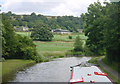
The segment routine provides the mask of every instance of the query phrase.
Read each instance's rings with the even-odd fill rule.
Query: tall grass
[[[11,59],[9,60],[4,61],[6,62],[2,62],[2,75],[4,75],[8,73],[9,72],[10,72],[19,67],[30,63],[35,63],[35,61],[29,60],[15,59]]]

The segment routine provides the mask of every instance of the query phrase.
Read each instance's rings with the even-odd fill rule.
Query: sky
[[[92,3],[97,2],[97,0],[0,0],[1,10],[1,12],[6,12],[11,11],[16,14],[31,14],[32,12],[36,12],[34,13],[39,14],[51,16],[62,16],[67,15],[67,16],[71,15],[73,16],[77,16],[79,17],[81,13],[86,13],[87,11],[87,7]],[[102,3],[105,1],[105,0],[98,0]],[[110,0],[106,0],[107,1],[108,1]]]

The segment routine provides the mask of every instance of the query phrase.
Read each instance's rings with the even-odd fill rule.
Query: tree
[[[35,12],[34,14],[34,12],[29,15],[18,15],[11,13],[13,12],[7,12],[9,13],[5,13],[5,17],[6,15],[8,19],[9,17],[10,23],[14,26],[23,26],[27,25],[29,28],[33,28],[34,25],[38,26],[36,25],[39,23],[43,23],[48,25],[50,29],[62,28],[66,29],[70,31],[77,32],[77,30],[83,28],[83,24],[84,25],[82,21],[81,17],[66,16],[59,17],[61,16],[55,17],[54,16],[51,18],[49,18],[45,16],[39,14],[38,16]]]
[[[35,26],[31,34],[31,36],[33,39],[33,40],[46,41],[51,41],[53,37],[52,33],[48,27],[47,25],[41,24],[37,24],[39,25]]]
[[[95,55],[103,55],[105,51],[104,46],[103,47],[104,43],[103,39],[104,41],[103,28],[104,28],[103,25],[104,23],[103,18],[104,20],[103,16],[104,16],[103,12],[103,8],[100,2],[95,2],[95,3],[90,5],[88,8],[88,13],[85,14],[85,19],[86,25],[84,31],[86,36],[88,36],[88,38],[86,42],[86,44],[90,49],[93,53],[94,52]]]
[[[10,22],[4,15],[3,13],[2,16],[2,24],[3,22],[2,27],[2,57],[4,57],[6,59],[34,59],[32,60],[36,59],[33,57],[37,56],[36,47],[34,43],[33,44],[32,39],[30,39],[27,37],[23,37],[15,33],[13,27],[10,23]]]
[[[82,47],[83,43],[81,39],[80,40],[80,36],[77,36],[75,40],[74,47],[74,51],[82,51],[84,49]]]
[[[104,31],[104,38],[106,39],[104,39],[106,51],[106,58],[108,62],[112,64],[114,62],[120,62],[120,58],[119,54],[120,56],[119,50],[120,52],[120,30],[119,23],[120,19],[119,14],[120,14],[120,10],[119,7],[120,9],[119,5],[120,7],[120,2],[115,2],[117,3],[109,3],[109,4],[107,3],[105,10],[105,16],[107,20],[105,24],[104,25],[105,31],[104,29],[105,33]],[[117,10],[114,10],[115,9]]]
[[[105,2],[105,6],[101,6],[100,2],[96,2],[98,3],[91,4],[88,8],[88,13],[85,14],[85,19],[86,25],[84,31],[85,31],[85,35],[89,37],[88,38],[86,42],[87,47],[96,55],[104,55],[102,54],[106,55],[107,62],[113,64],[111,63],[118,62],[116,63],[120,62],[120,58],[119,54],[120,48],[120,30],[119,25],[120,17],[119,19],[120,9],[120,2],[113,2],[109,3]]]
[[[15,48],[16,45],[13,44],[16,44],[15,37],[15,35],[14,30],[12,26],[3,14],[2,15],[2,24],[3,22],[2,29],[3,27],[2,32],[2,49],[3,55],[2,56],[6,58],[7,58],[15,53],[15,50],[14,52]]]

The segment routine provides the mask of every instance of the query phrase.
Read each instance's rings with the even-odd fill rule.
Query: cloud
[[[53,10],[51,11],[56,13],[56,15],[69,15],[78,16],[82,13],[83,13],[87,12],[87,8],[89,5],[90,4],[95,1],[97,0],[91,0],[93,1],[89,0],[81,0],[83,1],[79,0],[66,0],[66,2],[61,4],[55,8],[51,9]]]
[[[2,5],[2,11],[4,12],[11,11],[17,14],[29,14],[33,12],[36,12],[37,14],[52,15],[56,15],[54,16],[58,15],[60,16],[67,15],[80,16],[81,13],[83,13],[87,12],[87,7],[92,3],[96,2],[98,0],[50,0],[52,1],[48,0],[6,0]],[[99,0],[102,2],[105,0]]]

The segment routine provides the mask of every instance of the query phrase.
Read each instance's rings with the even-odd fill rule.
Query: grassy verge
[[[97,60],[101,58],[102,57],[104,56],[99,56],[101,57],[95,57],[89,60],[88,62],[90,63],[99,65],[100,69],[104,72],[107,73],[107,74],[113,81],[118,83],[119,84],[120,84],[120,80],[119,80],[113,76],[101,66],[99,64]]]
[[[65,57],[65,52],[60,51],[56,51],[50,52],[44,51],[46,52],[39,52],[40,55],[42,55],[50,60],[56,58],[60,58]]]
[[[103,58],[102,60],[103,62],[114,70],[120,73],[120,69],[118,68],[120,64],[120,63],[111,63],[113,64],[107,63],[109,62],[105,59],[107,58]]]
[[[104,56],[100,56],[98,57],[94,57],[88,61],[88,63],[97,64],[98,66],[98,64],[97,60],[101,58],[102,57]]]
[[[1,84],[1,80],[2,72],[2,62],[0,62],[0,82]]]
[[[35,61],[30,60],[26,60],[14,59],[10,59],[12,60],[7,60],[4,62],[2,62],[2,75],[4,75],[11,72],[12,71],[18,68],[31,63],[35,63]]]
[[[81,52],[69,51],[68,51],[64,54],[67,56],[83,56],[83,53]]]

